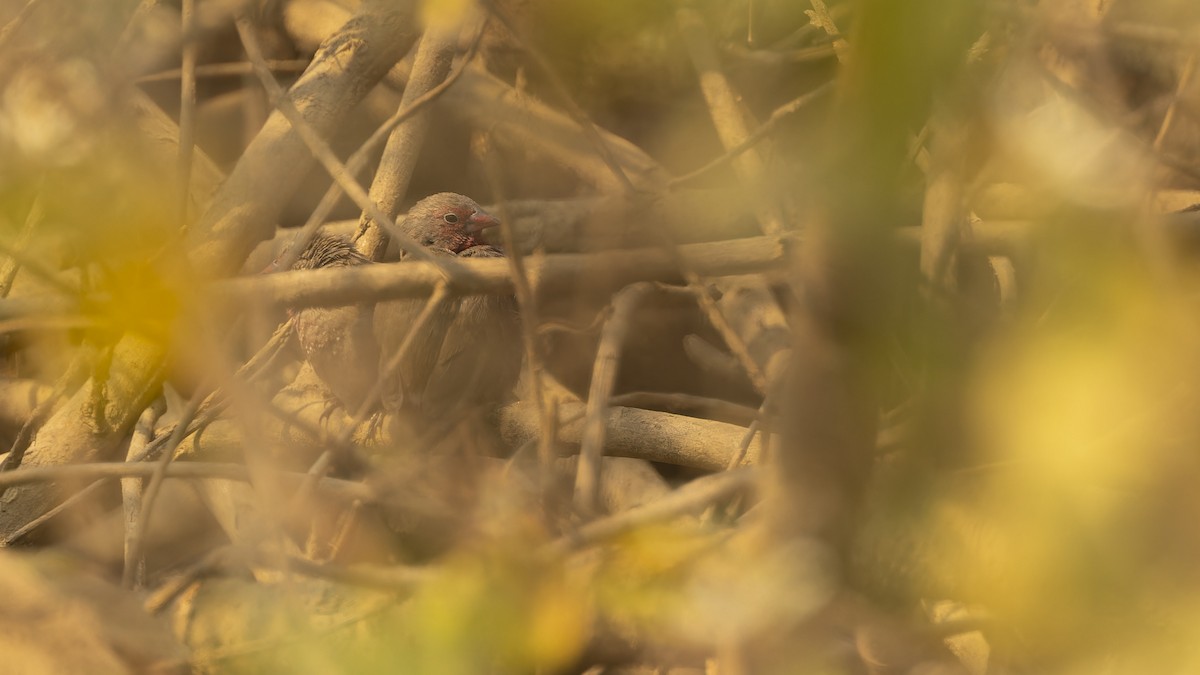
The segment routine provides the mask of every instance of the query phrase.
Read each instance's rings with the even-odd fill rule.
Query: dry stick
[[[574,550],[615,537],[646,525],[665,521],[702,510],[713,502],[739,492],[752,489],[758,480],[758,467],[742,467],[734,470],[699,478],[655,501],[617,514],[593,521],[573,533],[553,542],[542,549],[542,554],[550,558],[560,557]]]
[[[231,62],[196,65],[194,69],[195,78],[246,76],[253,74],[253,65],[247,62]],[[275,59],[266,61],[268,65],[274,72],[301,72],[309,65],[310,61],[303,59]],[[135,84],[146,84],[181,79],[183,75],[182,69],[176,68],[142,76],[136,79]]]
[[[445,279],[456,280],[462,276],[461,268],[450,260],[430,253],[413,239],[399,230],[393,220],[376,205],[338,159],[330,147],[306,121],[303,116],[277,82],[268,68],[251,26],[243,16],[236,20],[237,30],[258,77],[275,103],[276,109],[287,119],[309,150],[346,194],[377,223],[384,228],[397,243],[414,257],[433,265]]]
[[[618,162],[594,123],[587,114],[575,101],[568,88],[547,59],[535,45],[524,39],[521,33],[500,8],[494,0],[483,0],[488,12],[498,20],[543,73],[549,83],[566,107],[567,112],[582,129],[604,163],[614,175],[627,193],[635,193],[636,189]]]
[[[705,165],[687,174],[673,178],[667,184],[667,189],[673,189],[726,164],[750,149],[773,132],[780,122],[787,117],[799,111],[815,100],[833,91],[835,82],[830,81],[803,95],[775,109],[766,121],[739,143]]]
[[[416,166],[416,162],[427,134],[430,118],[428,111],[421,111],[396,127],[389,137],[369,191],[370,203],[388,215],[398,214]],[[456,46],[456,34],[443,28],[429,26],[421,38],[410,77],[402,95],[400,108],[411,107],[411,103],[434,89],[447,78]],[[377,262],[382,260],[388,244],[388,237],[373,220],[373,216],[364,209],[355,238],[356,248],[367,257]]]
[[[179,421],[172,432],[155,465],[148,484],[143,495],[141,517],[136,521],[128,538],[126,559],[127,563],[141,559],[143,554],[144,542],[150,518],[168,468],[174,455],[174,451],[185,437],[187,427],[194,419],[204,399],[203,388],[198,388],[181,412]],[[136,566],[127,564],[122,577],[122,587],[131,588],[135,580]]]
[[[1158,132],[1152,144],[1153,149],[1157,152],[1162,152],[1162,145],[1173,123],[1179,103],[1182,98],[1195,70],[1197,58],[1197,54],[1194,50],[1188,57],[1180,75],[1176,88],[1166,111]]]
[[[346,168],[351,176],[356,176],[365,168],[372,153],[379,144],[388,138],[393,129],[435,101],[461,77],[476,54],[486,27],[486,22],[477,33],[456,67],[440,84],[406,105],[402,104],[398,111],[376,129],[373,133],[346,162]],[[289,250],[280,256],[277,264],[280,269],[288,270],[305,249],[317,228],[324,223],[335,207],[342,194],[340,186],[335,181],[328,189],[321,201],[289,245]]]
[[[612,314],[603,329],[592,373],[575,483],[574,502],[577,508],[589,516],[599,511],[599,489],[601,477],[601,463],[605,438],[605,426],[610,398],[613,390],[620,361],[620,353],[631,327],[634,313],[645,297],[656,288],[652,284],[641,282],[626,287],[616,294],[612,303]]]
[[[133,569],[132,588],[139,589],[145,585],[145,556],[138,555],[134,546],[134,532],[142,511],[142,481],[138,479],[127,479],[121,479],[122,503],[124,515],[124,570]],[[127,454],[127,461],[131,461],[142,452],[153,438],[155,425],[165,410],[165,400],[160,396],[143,411],[136,424]]]
[[[294,320],[289,320],[280,326],[265,345],[236,373],[234,377],[241,377],[245,372],[255,371],[248,377],[251,381],[269,370],[276,356],[282,352],[290,333]],[[103,479],[95,481],[24,525],[0,542],[0,546],[8,545],[18,540],[93,493],[106,481]],[[216,402],[219,390],[206,399],[194,423],[188,426],[185,437],[195,433],[208,424],[223,410],[223,403]],[[135,456],[127,458],[127,462],[140,462],[155,457],[173,434],[176,427],[172,426],[163,436],[150,443]]]
[[[811,21],[811,16],[810,21],[797,29],[792,33],[778,40],[770,46],[770,50],[782,50],[792,48],[804,41],[813,33],[821,29]],[[853,8],[845,3],[836,5],[825,14],[831,21],[843,18]]]
[[[81,378],[86,375],[89,360],[81,350],[74,358],[66,370],[58,379],[51,394],[41,403],[35,407],[27,421],[21,427],[8,453],[0,464],[0,473],[12,471],[20,466],[38,428],[48,419],[59,403]]]
[[[130,477],[149,478],[158,470],[157,466],[143,462],[102,462],[64,465],[30,467],[0,474],[0,489],[31,484],[80,480],[115,479]],[[250,472],[244,464],[181,461],[170,464],[165,473],[167,478],[190,479],[216,479],[243,482],[250,482]],[[379,497],[372,488],[362,483],[325,477],[319,480],[319,488],[337,498],[348,501],[359,500],[369,503],[378,503]],[[295,472],[278,472],[278,476],[298,484],[306,478],[306,474]]]
[[[198,42],[195,33],[195,8],[196,0],[181,0],[181,11],[182,33],[185,36],[182,45],[180,92],[179,140],[178,161],[178,226],[182,230],[187,228],[192,164],[195,142],[196,82],[196,69]]]
[[[328,545],[326,559],[331,560],[337,559],[344,547],[350,535],[357,527],[363,506],[362,502],[354,501],[339,516],[338,520],[335,524],[336,529]]]
[[[20,246],[20,242],[11,245],[0,239],[0,253],[7,255],[20,263],[22,267],[65,295],[76,297],[82,294],[80,289],[63,280],[60,275],[35,258],[27,254]],[[47,302],[39,297],[35,302],[44,306]],[[6,302],[13,303],[13,299]]]
[[[364,564],[348,566],[316,562],[296,556],[289,556],[287,562],[289,570],[312,577],[321,578],[357,586],[402,592],[411,591],[415,585],[427,582],[435,574],[427,568],[396,565],[385,566]]]
[[[216,191],[208,208],[186,233],[188,261],[202,275],[213,277],[235,271],[255,243],[268,231],[308,164],[307,151],[281,114],[273,117],[239,160],[232,173]],[[403,35],[406,18],[410,13],[403,3],[367,3],[318,57],[296,86],[296,95],[315,128],[324,133],[334,127],[367,90],[393,65],[406,44]],[[142,335],[127,332],[117,343],[108,397],[106,401],[111,428],[96,428],[85,423],[89,401],[85,393],[77,394],[49,420],[28,451],[37,456],[40,463],[57,464],[83,460],[113,450],[121,438],[112,431],[133,424],[161,373],[163,346]],[[0,511],[0,536],[9,537],[11,532],[50,509],[53,494],[40,485],[23,490]],[[154,150],[164,156],[162,144]],[[174,160],[173,143],[170,161]]]

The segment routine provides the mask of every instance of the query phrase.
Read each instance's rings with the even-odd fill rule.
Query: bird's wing
[[[447,299],[436,309],[423,330],[419,333],[391,377],[386,377],[387,368],[427,301],[406,299],[378,303],[374,313],[374,333],[380,348],[380,375],[382,379],[384,408],[394,410],[405,404],[418,405],[438,361],[443,343],[458,311],[459,299]],[[454,255],[447,251],[432,249],[437,254]]]

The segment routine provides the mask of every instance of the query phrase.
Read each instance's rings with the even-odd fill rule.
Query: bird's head
[[[501,223],[471,199],[460,194],[445,192],[432,195],[417,202],[409,211],[403,223],[403,230],[423,246],[446,249],[456,254],[484,243],[479,236],[485,229],[497,226]]]

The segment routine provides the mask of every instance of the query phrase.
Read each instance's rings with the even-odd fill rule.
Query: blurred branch
[[[245,62],[201,64],[195,66],[194,74],[196,78],[235,77],[253,74],[253,64]],[[303,59],[271,59],[266,61],[269,68],[274,72],[302,72],[311,62]],[[136,84],[144,84],[182,79],[184,71],[178,67],[143,76],[136,80]]]
[[[754,467],[742,467],[692,481],[656,501],[632,508],[624,512],[593,521],[545,547],[542,552],[549,557],[558,557],[578,549],[608,540],[642,527],[671,520],[678,517],[701,511],[716,502],[739,493],[752,490],[758,479],[758,469]]]
[[[580,446],[580,453],[574,489],[574,502],[577,509],[584,514],[595,514],[598,510],[601,479],[601,459],[603,455],[607,411],[617,375],[621,351],[632,328],[634,313],[647,295],[655,289],[652,285],[643,282],[627,286],[615,295],[611,303],[612,311],[602,331],[592,373],[586,407],[586,416]]]
[[[965,199],[964,157],[968,139],[964,121],[956,117],[956,113],[944,107],[935,112],[931,127],[932,138],[923,207],[920,253],[920,268],[928,289],[950,290],[956,286],[956,258],[958,246],[968,226]]]
[[[153,464],[142,462],[109,462],[21,468],[17,470],[0,474],[0,489],[39,483],[60,483],[74,481],[133,477],[148,478],[159,469]],[[166,477],[192,479],[219,479],[240,482],[251,482],[250,471],[242,464],[181,461],[170,463],[165,472]],[[334,497],[347,501],[375,502],[379,497],[366,485],[350,481],[322,477],[318,482],[318,488]],[[299,472],[278,472],[277,476],[289,484],[298,485],[307,478],[307,474]]]

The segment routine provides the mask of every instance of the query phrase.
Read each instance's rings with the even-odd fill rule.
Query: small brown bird
[[[520,373],[522,355],[519,322],[515,300],[510,296],[475,296],[445,300],[415,339],[393,376],[382,382],[382,409],[418,413],[422,422],[444,421],[457,418],[480,406],[497,404],[510,394]],[[297,336],[308,361],[317,375],[349,412],[356,411],[380,377],[424,306],[425,300],[397,300],[378,303],[302,310],[297,316]],[[453,193],[439,193],[419,201],[407,214],[402,227],[407,234],[437,254],[462,258],[503,256],[502,251],[479,240],[480,232],[500,223],[469,198]],[[293,265],[294,270],[370,264],[347,239],[321,236],[314,239]]]
[[[402,408],[449,420],[474,407],[497,404],[510,394],[520,373],[522,354],[519,321],[515,300],[510,296],[485,295],[445,301],[403,360],[396,377],[384,384],[384,408],[392,411]],[[463,258],[504,256],[503,252],[478,238],[483,231],[500,223],[468,197],[453,193],[438,193],[421,200],[410,209],[401,227],[410,237],[439,254]],[[384,364],[399,347],[409,327],[425,305],[424,301],[403,300],[380,303],[375,309],[374,322],[375,333]]]
[[[308,308],[296,313],[297,337],[306,358],[316,374],[351,415],[357,410],[378,378],[379,349],[372,330],[373,308],[368,303],[340,307]],[[370,260],[358,252],[350,242],[340,237],[317,236],[293,264],[293,269],[312,269],[370,264]]]

